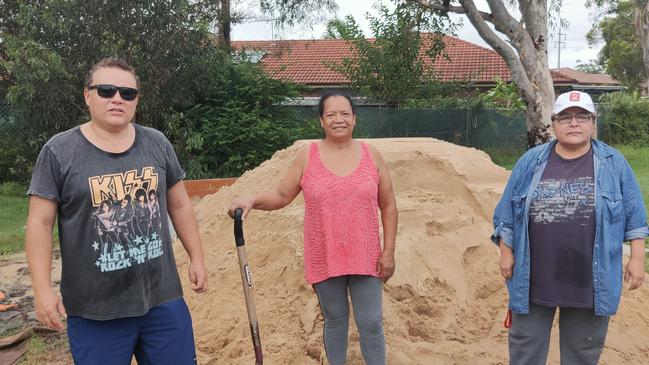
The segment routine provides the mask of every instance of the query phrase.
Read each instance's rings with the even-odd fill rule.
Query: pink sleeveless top
[[[311,143],[307,165],[301,179],[305,210],[304,217],[304,261],[306,281],[311,284],[317,283],[332,277],[353,274],[377,276],[377,263],[381,253],[379,234],[378,201],[378,192],[379,176],[367,145],[361,142],[361,159],[357,168],[348,176],[339,176],[330,171],[322,162],[317,142]]]

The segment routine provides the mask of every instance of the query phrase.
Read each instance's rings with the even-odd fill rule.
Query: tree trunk
[[[646,96],[649,95],[649,1],[644,6],[636,8],[635,13],[635,26],[636,32],[639,38],[641,47],[643,51],[643,62],[645,73],[645,78],[640,85],[642,95]]]
[[[521,19],[517,20],[511,15],[502,0],[487,0],[491,13],[479,11],[472,0],[458,0],[461,6],[442,5],[426,0],[406,0],[417,3],[422,7],[443,12],[452,12],[460,14],[465,14],[482,38],[497,52],[502,56],[509,68],[513,82],[517,85],[520,95],[527,104],[526,114],[527,141],[530,148],[549,141],[551,135],[549,131],[551,112],[555,97],[552,78],[550,73],[547,52],[547,0],[519,0],[519,9],[521,13]],[[491,23],[498,32],[507,37],[509,43],[501,39],[487,23]]]
[[[550,132],[551,114],[555,100],[555,96],[552,77],[549,69],[547,53],[537,54],[537,63],[523,68],[525,68],[533,87],[533,100],[527,100],[526,116],[527,138],[528,148],[544,143],[550,140],[552,136]]]
[[[501,0],[487,0],[492,13],[486,16],[478,12],[472,0],[459,0],[471,22],[475,26],[482,38],[494,48],[503,58],[509,67],[513,82],[517,85],[521,96],[527,105],[525,115],[526,119],[527,141],[529,148],[545,143],[551,139],[550,128],[551,112],[555,97],[553,83],[550,72],[547,54],[547,5],[546,1],[524,0],[519,0],[519,8],[522,15],[520,21],[515,20],[511,15]],[[486,25],[488,19],[497,31],[507,36],[509,44],[505,43]]]
[[[548,93],[546,88],[546,91],[539,90],[536,94],[536,100],[532,103],[528,102],[525,111],[525,126],[527,129],[527,147],[530,148],[549,141],[551,137],[550,130],[550,119],[552,112],[552,105],[554,105],[554,89],[549,89],[552,93]]]
[[[220,0],[220,13],[218,18],[218,22],[217,45],[223,46],[230,47],[231,43],[231,11],[230,0]]]

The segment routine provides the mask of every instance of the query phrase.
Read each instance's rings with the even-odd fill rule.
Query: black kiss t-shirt
[[[151,307],[182,297],[182,291],[173,254],[167,215],[167,190],[185,177],[171,144],[161,132],[135,124],[136,140],[127,151],[115,154],[101,150],[89,142],[77,127],[52,137],[41,150],[34,170],[28,194],[56,201],[58,205],[58,223],[62,263],[61,291],[67,314],[97,320],[102,320],[145,315]]]

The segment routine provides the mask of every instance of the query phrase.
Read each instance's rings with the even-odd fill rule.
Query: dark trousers
[[[560,308],[559,315],[560,347],[561,365],[597,365],[605,342],[610,317],[600,316],[594,316],[594,309]],[[541,306],[530,303],[530,309],[527,315],[513,313],[512,326],[509,331],[509,352],[511,365],[545,365],[549,348],[551,329],[555,314],[557,308]]]

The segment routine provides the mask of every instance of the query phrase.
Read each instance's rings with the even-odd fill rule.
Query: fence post
[[[469,147],[469,138],[470,120],[470,116],[471,110],[469,109],[465,109],[465,146]]]
[[[409,137],[409,127],[410,115],[405,118],[406,122],[405,137]],[[398,107],[401,115],[405,114],[404,111],[403,113],[400,104]],[[409,113],[413,109],[407,111],[408,113],[408,115]]]

